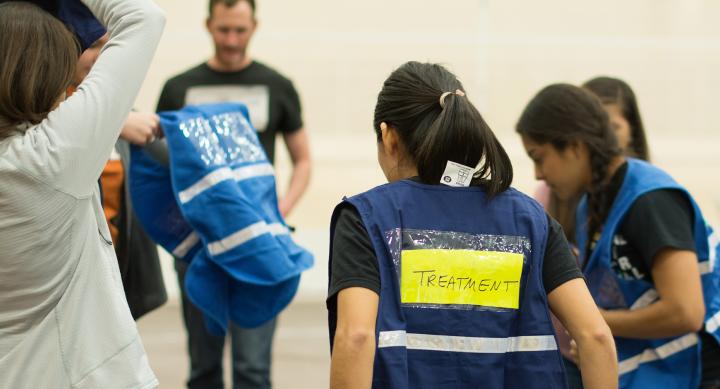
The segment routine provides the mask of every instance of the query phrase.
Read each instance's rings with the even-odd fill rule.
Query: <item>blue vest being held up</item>
[[[547,218],[541,206],[512,188],[489,200],[480,187],[459,188],[425,184],[404,180],[381,186],[346,200],[357,208],[372,241],[379,264],[381,287],[376,329],[377,348],[374,365],[373,388],[413,389],[420,388],[566,388],[563,369],[550,318],[542,277],[542,267],[548,231]],[[334,336],[334,323],[330,323],[331,340]]]
[[[247,109],[243,105],[227,103],[201,106],[189,106],[179,111],[161,113],[161,124],[168,142],[170,169],[154,161],[143,149],[135,148],[131,157],[130,180],[131,194],[138,217],[151,237],[176,257],[191,262],[184,279],[188,298],[204,313],[209,330],[222,335],[231,320],[242,327],[255,327],[273,318],[290,302],[298,287],[301,272],[312,266],[312,256],[294,243],[278,209],[273,168],[269,163],[253,129],[249,122]]]
[[[645,280],[628,280],[617,277],[611,267],[611,260],[613,240],[619,229],[622,221],[634,202],[641,196],[649,192],[662,189],[673,189],[683,192],[693,205],[694,221],[693,229],[702,282],[706,311],[705,330],[719,340],[720,314],[720,273],[717,267],[718,237],[706,223],[697,205],[690,194],[671,177],[659,168],[640,160],[628,159],[628,166],[625,178],[603,226],[602,233],[584,269],[589,288],[598,306],[605,309],[638,309],[650,305],[660,297],[652,284]],[[699,386],[701,369],[699,337],[695,332],[677,337],[648,340],[637,339],[615,338],[619,362],[620,388],[675,388],[680,389],[695,388]],[[585,248],[587,240],[587,202],[584,198],[578,208],[576,227],[578,247]]]

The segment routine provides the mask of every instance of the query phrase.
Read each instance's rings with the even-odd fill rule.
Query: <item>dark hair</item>
[[[623,117],[627,120],[631,130],[631,134],[630,144],[626,154],[633,157],[648,161],[650,158],[648,145],[643,124],[634,92],[627,83],[619,79],[604,76],[594,78],[583,84],[583,87],[589,90],[599,97],[603,104],[616,104],[620,107]]]
[[[489,195],[493,196],[507,189],[512,182],[513,170],[509,157],[480,114],[467,97],[451,93],[444,98],[444,108],[439,104],[442,93],[464,89],[457,77],[440,65],[409,61],[393,72],[385,81],[378,97],[374,115],[374,126],[379,142],[381,138],[380,124],[384,122],[397,130],[405,149],[416,165],[421,180],[425,183],[434,184],[439,183],[448,160],[472,167],[482,163],[471,184],[485,187]]]
[[[0,66],[0,139],[8,136],[20,123],[27,122],[37,124],[45,118],[71,83],[79,55],[79,46],[75,37],[63,23],[36,5],[24,2],[7,2],[0,4],[0,52],[3,56]]]
[[[588,203],[589,212],[588,227],[589,237],[593,236],[599,229],[607,215],[611,204],[606,188],[608,179],[608,167],[612,159],[621,154],[616,137],[610,126],[608,115],[596,96],[584,89],[568,84],[555,84],[542,89],[528,104],[517,123],[516,130],[520,135],[528,137],[534,142],[541,144],[551,143],[557,150],[563,150],[568,146],[577,142],[585,143],[590,154],[591,182]],[[588,241],[588,247],[591,242],[591,237]]]
[[[250,5],[252,12],[254,18],[256,7],[255,0],[209,0],[208,5],[208,18],[212,17],[214,7],[218,4],[222,4],[226,7],[233,7],[238,3],[244,1]]]

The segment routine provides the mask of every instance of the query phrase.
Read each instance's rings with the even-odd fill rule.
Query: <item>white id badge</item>
[[[439,183],[454,187],[469,187],[476,169],[452,161],[448,161],[444,172]]]

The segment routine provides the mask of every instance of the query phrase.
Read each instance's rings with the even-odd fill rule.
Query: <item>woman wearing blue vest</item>
[[[631,87],[621,79],[603,76],[599,76],[585,82],[581,87],[590,91],[600,99],[603,107],[608,114],[610,125],[616,136],[622,154],[643,160],[649,161],[650,152],[645,133],[644,126],[635,94]],[[582,194],[569,198],[561,199],[549,188],[545,182],[541,181],[534,197],[544,206],[549,215],[556,219],[560,224],[570,242],[575,243],[575,225],[576,209]],[[579,369],[568,359],[570,354],[570,340],[563,327],[555,326],[560,350],[563,355],[569,389],[582,389],[582,381]],[[720,366],[720,359],[715,364]]]
[[[698,207],[688,192],[663,171],[643,161],[623,156],[605,111],[597,97],[583,89],[568,84],[556,84],[545,88],[529,103],[519,120],[517,128],[527,152],[535,165],[536,177],[545,181],[558,196],[568,198],[586,193],[578,207],[576,226],[580,260],[591,293],[613,333],[618,351],[621,388],[717,388],[718,333],[720,304],[716,264],[717,238],[706,224]]]
[[[577,341],[586,388],[617,388],[616,356],[610,332],[593,303],[558,223],[549,218],[537,202],[511,188],[512,166],[504,150],[466,95],[458,78],[439,65],[408,62],[392,73],[382,87],[375,110],[374,125],[378,143],[378,161],[389,183],[343,201],[334,212],[331,224],[330,276],[328,306],[332,356],[331,388],[344,388],[566,388],[565,378],[548,310],[552,309]]]

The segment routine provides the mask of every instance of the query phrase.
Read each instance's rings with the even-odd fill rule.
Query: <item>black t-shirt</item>
[[[371,240],[358,212],[350,203],[345,203],[340,206],[336,219],[334,234],[332,238],[331,267],[331,275],[327,302],[330,309],[334,310],[337,292],[352,287],[362,287],[380,294],[380,278],[378,261]],[[542,274],[543,283],[547,294],[560,285],[570,280],[583,277],[559,223],[548,216],[548,235],[543,264]]]
[[[291,81],[264,64],[255,61],[238,72],[220,72],[212,69],[204,63],[172,78],[166,82],[160,96],[157,107],[157,111],[179,110],[186,105],[195,104],[223,102],[241,102],[248,106],[251,121],[266,152],[270,162],[274,162],[275,140],[276,134],[293,132],[302,128],[301,109],[298,95]]]
[[[694,212],[691,203],[685,194],[677,190],[662,189],[649,192],[639,197],[631,206],[620,225],[613,239],[611,265],[617,276],[628,280],[641,279],[653,283],[651,271],[654,260],[659,252],[666,248],[681,250],[696,251],[693,232]],[[704,331],[700,331],[702,346],[703,380],[720,379],[720,344]],[[615,198],[624,181],[628,167],[627,162],[616,171],[608,185],[609,201]]]
[[[651,268],[656,255],[664,248],[671,248],[696,252],[693,230],[694,219],[692,205],[684,193],[676,190],[662,189],[649,192],[639,197],[630,207],[627,213],[618,226],[618,230],[613,238],[611,265],[618,277],[628,280],[641,279],[652,283]],[[624,164],[615,173],[608,185],[609,201],[614,199],[623,184],[628,165]],[[593,246],[599,237],[596,233]]]

